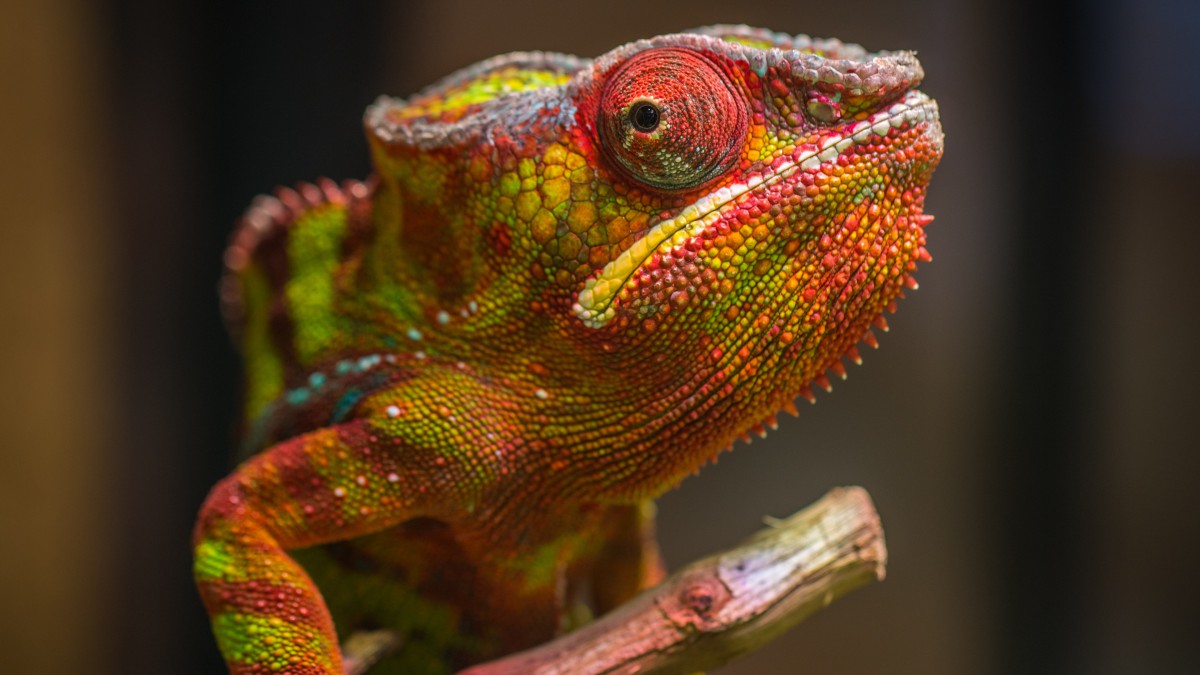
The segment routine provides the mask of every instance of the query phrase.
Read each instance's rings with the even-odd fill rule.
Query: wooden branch
[[[720,665],[756,649],[851,590],[884,577],[886,549],[879,519],[865,490],[853,487],[834,489],[812,505],[782,521],[775,521],[738,547],[689,565],[662,583],[590,625],[538,647],[464,670],[460,675],[631,673],[693,673]]]
[[[588,626],[540,646],[462,671],[459,675],[631,673],[648,674],[691,673],[715,667],[757,649],[839,597],[871,581],[883,579],[887,554],[881,525],[868,494],[860,487],[834,488],[814,504],[784,520],[768,520],[769,526],[735,548],[693,563],[659,585]],[[401,647],[396,633],[385,630],[355,634],[342,646],[348,675],[362,675],[379,659]]]
[[[363,675],[368,672],[369,668],[384,657],[393,653],[400,647],[401,641],[399,635],[394,631],[385,629],[372,631],[361,631],[353,633],[341,647],[343,654],[343,667],[346,675]]]

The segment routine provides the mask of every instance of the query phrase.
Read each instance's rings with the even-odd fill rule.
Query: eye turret
[[[621,172],[636,181],[660,190],[681,191],[698,187],[721,175],[735,163],[747,132],[748,116],[745,103],[735,92],[728,76],[707,59],[692,51],[675,48],[660,48],[644,51],[632,57],[609,77],[600,100],[598,131],[605,155]]]

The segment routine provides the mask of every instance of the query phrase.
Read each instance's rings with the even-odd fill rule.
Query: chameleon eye
[[[639,53],[622,65],[609,77],[600,100],[598,127],[601,143],[607,158],[627,176],[649,186],[665,190],[683,190],[697,187],[722,174],[738,159],[748,125],[746,105],[735,93],[726,75],[707,59],[691,51],[674,48],[662,48]]]

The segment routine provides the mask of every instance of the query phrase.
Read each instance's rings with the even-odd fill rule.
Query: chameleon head
[[[620,318],[627,325],[647,318],[678,322],[694,316],[762,309],[780,333],[811,334],[836,312],[844,323],[857,308],[856,295],[864,301],[903,281],[924,242],[921,213],[924,189],[942,153],[942,137],[935,102],[914,88],[923,74],[911,52],[869,54],[856,46],[731,27],[714,27],[691,39],[674,38],[667,47],[655,41],[609,55],[596,64],[599,94],[582,111],[611,172],[627,180],[635,190],[674,195],[683,206],[663,211],[640,237],[585,284],[572,310],[586,325],[599,329]],[[878,313],[883,306],[866,302],[864,309]]]
[[[579,108],[615,185],[625,185],[629,202],[665,205],[621,252],[585,281],[571,309],[582,323],[597,331],[676,331],[707,338],[718,350],[738,349],[744,363],[772,361],[793,366],[772,368],[792,381],[791,393],[830,367],[861,338],[911,279],[917,259],[926,258],[923,207],[925,189],[942,153],[943,139],[935,101],[915,88],[923,74],[912,52],[868,53],[856,46],[735,27],[712,27],[699,35],[658,39],[607,55],[596,63],[594,95]]]
[[[501,223],[512,243],[483,253],[483,268],[503,268],[492,287],[498,298],[506,293],[538,313],[522,318],[515,302],[504,308],[510,321],[552,318],[563,342],[601,346],[608,353],[671,352],[680,360],[712,357],[716,368],[741,373],[772,371],[784,380],[764,389],[796,393],[854,347],[910,280],[917,261],[924,258],[924,192],[943,150],[936,103],[916,88],[924,73],[911,51],[869,53],[859,46],[732,26],[713,27],[635,42],[591,61],[541,53],[513,55],[468,68],[403,105],[385,98],[367,113],[382,185],[392,176],[430,175],[429,152],[446,148],[445,162],[485,186],[439,212],[471,220],[485,242]],[[424,146],[419,170],[403,159],[412,146]],[[437,176],[420,184],[448,182]]]

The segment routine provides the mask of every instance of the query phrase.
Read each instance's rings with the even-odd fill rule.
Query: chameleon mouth
[[[941,145],[941,132],[936,101],[919,91],[911,91],[902,100],[854,125],[844,134],[835,134],[824,139],[819,146],[809,146],[771,170],[754,174],[744,182],[720,188],[685,207],[673,218],[658,222],[641,238],[602,269],[599,275],[586,281],[573,306],[573,312],[586,326],[597,329],[606,325],[615,315],[617,301],[633,275],[656,253],[666,253],[696,237],[720,220],[726,207],[748,193],[785,179],[798,171],[816,172],[824,164],[836,161],[840,154],[854,146],[868,143],[875,139],[888,136],[891,131],[921,124],[927,125],[924,135]]]

